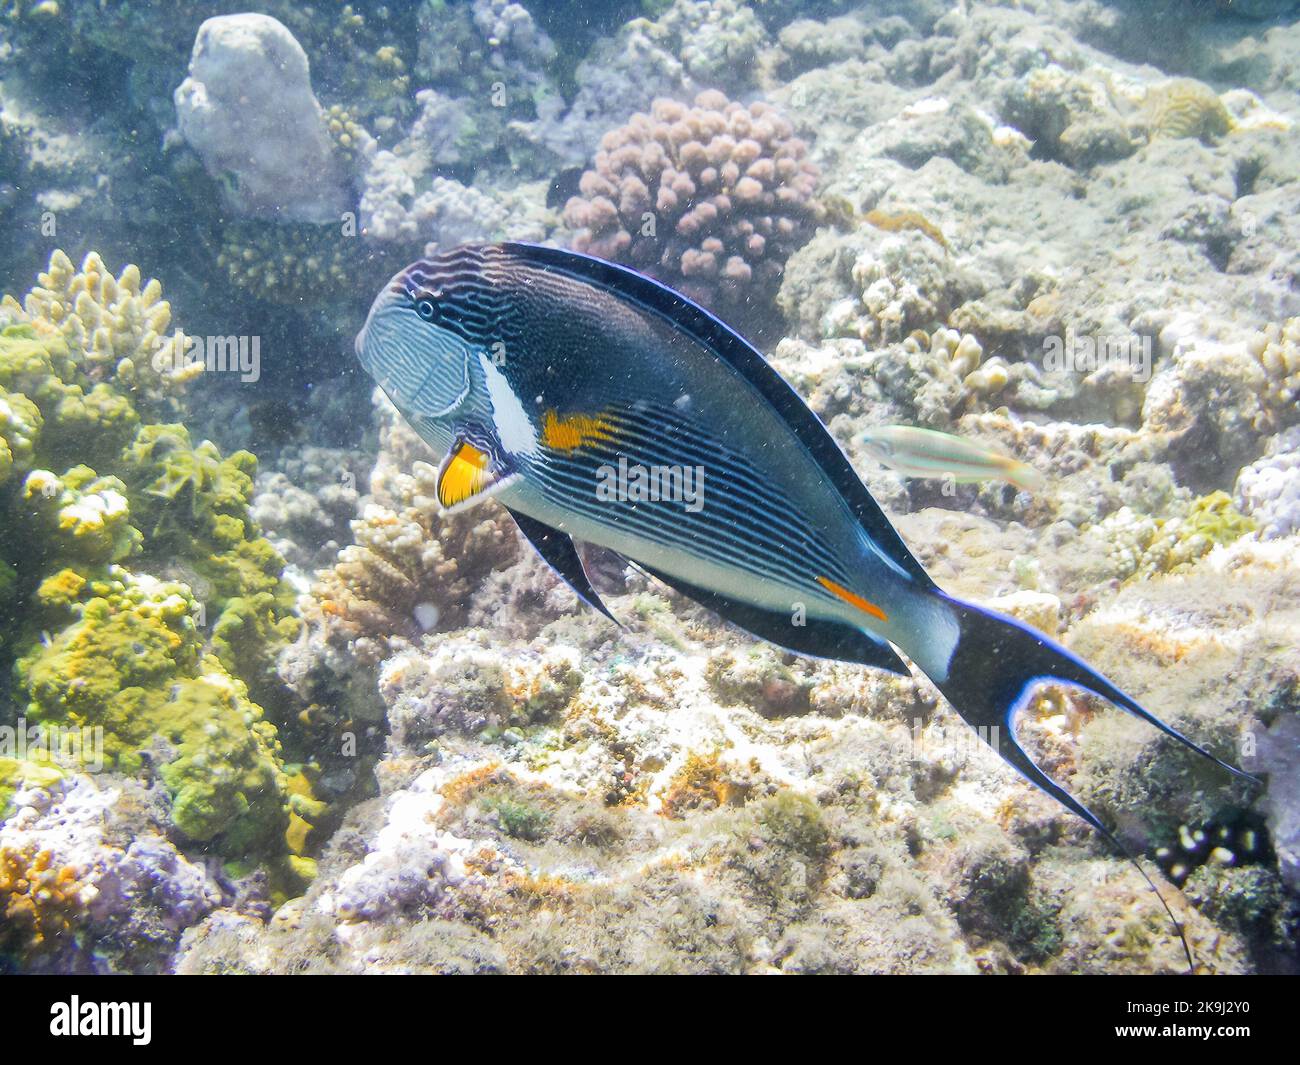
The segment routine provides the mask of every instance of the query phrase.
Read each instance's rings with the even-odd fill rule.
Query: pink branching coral
[[[811,199],[819,174],[788,120],[768,104],[758,101],[746,107],[711,89],[698,95],[692,108],[670,99],[654,100],[650,114],[634,114],[626,125],[604,135],[592,168],[582,175],[579,195],[568,200],[564,221],[577,231],[574,248],[640,268],[706,305],[717,307],[773,298],[787,257],[811,236],[815,212]]]

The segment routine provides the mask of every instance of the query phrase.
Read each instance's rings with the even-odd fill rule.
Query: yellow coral
[[[1275,411],[1283,424],[1291,424],[1300,416],[1300,316],[1278,324],[1273,324],[1252,339],[1248,347],[1251,355],[1257,359],[1269,378],[1264,394],[1265,403]]]
[[[1112,567],[1121,580],[1142,579],[1183,569],[1211,551],[1216,545],[1230,543],[1253,531],[1255,523],[1235,510],[1228,494],[1218,491],[1192,501],[1183,516],[1166,519],[1135,515],[1128,507],[1123,507],[1097,524],[1094,531],[1106,548]]]
[[[920,232],[946,250],[950,249],[949,244],[939,227],[930,221],[917,211],[909,210],[893,213],[874,208],[864,216],[864,220],[874,227],[887,232],[898,232],[904,230],[914,230]]]
[[[1148,89],[1145,100],[1145,115],[1153,136],[1172,138],[1197,138],[1203,141],[1213,140],[1231,131],[1234,126],[1233,120],[1220,98],[1208,85],[1190,78],[1179,78]]]
[[[33,456],[36,441],[42,426],[42,417],[36,405],[21,392],[10,392],[0,386],[0,484],[4,483],[16,468],[21,471]]]
[[[52,946],[61,937],[70,933],[78,919],[85,913],[94,889],[82,882],[74,868],[56,864],[51,851],[29,844],[22,848],[0,847],[0,910],[5,918],[0,939],[8,936],[34,952]]]
[[[139,267],[128,264],[115,279],[97,253],[88,253],[78,271],[65,253],[58,249],[21,306],[7,295],[0,309],[16,319],[30,322],[40,331],[58,333],[91,374],[113,375],[130,389],[157,396],[176,395],[202,370],[202,362],[187,362],[175,349],[175,339],[165,336],[171,321],[170,303],[162,299],[161,283],[153,279],[143,283]]]

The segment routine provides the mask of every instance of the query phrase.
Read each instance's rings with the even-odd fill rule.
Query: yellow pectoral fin
[[[546,447],[559,451],[573,451],[587,444],[611,439],[615,430],[609,420],[599,415],[571,414],[560,417],[555,410],[546,410],[540,436],[542,442]]]
[[[499,485],[501,478],[492,470],[490,456],[468,442],[461,442],[453,446],[441,468],[437,489],[440,504],[445,508],[451,508],[471,500],[488,490]]]
[[[828,578],[820,576],[816,578],[817,582],[838,598],[871,616],[883,621],[888,621],[887,614],[875,604],[856,594]]]

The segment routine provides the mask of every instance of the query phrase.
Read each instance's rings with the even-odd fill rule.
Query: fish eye
[[[423,320],[427,322],[433,322],[438,316],[438,309],[432,300],[425,298],[416,301],[415,308],[417,315]]]

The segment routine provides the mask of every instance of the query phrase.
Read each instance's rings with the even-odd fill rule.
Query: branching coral
[[[99,383],[110,382],[139,406],[154,413],[175,412],[175,400],[202,370],[202,365],[185,361],[175,350],[175,339],[166,336],[171,320],[170,305],[161,298],[161,286],[155,279],[143,283],[139,268],[130,264],[115,278],[95,252],[87,254],[79,271],[62,251],[53,252],[47,271],[38,276],[38,285],[29,292],[21,306],[8,295],[0,305],[0,315],[16,322],[30,322],[42,339],[57,333],[66,342],[67,354],[56,356],[53,367],[65,384],[75,384],[74,375],[84,375],[89,390]]]
[[[997,396],[1008,386],[1011,369],[999,358],[984,360],[982,347],[975,336],[940,327],[930,336],[920,330],[915,331],[902,343],[905,359],[880,363],[876,369],[876,375],[886,393],[913,411],[915,419],[924,425],[946,428],[963,412],[983,399]]]
[[[1300,420],[1300,318],[1291,318],[1280,324],[1272,324],[1263,332],[1255,336],[1248,344],[1249,353],[1257,359],[1269,380],[1264,394],[1265,401],[1275,413],[1280,426],[1284,427]]]
[[[4,900],[3,914],[9,927],[6,937],[22,930],[28,938],[25,945],[28,950],[40,951],[49,943],[69,934],[94,898],[94,889],[80,880],[74,867],[56,864],[50,850],[31,847],[21,850],[6,848],[0,849],[0,899]]]
[[[570,199],[565,210],[566,223],[577,230],[574,247],[643,268],[695,298],[714,306],[766,301],[775,295],[786,258],[810,235],[815,214],[811,201],[818,169],[806,158],[807,150],[783,115],[760,101],[744,107],[715,90],[699,94],[692,108],[664,98],[603,138],[592,168],[581,177],[581,195]]]
[[[408,478],[399,479],[399,498],[392,509],[372,502],[352,525],[355,543],[343,549],[335,566],[324,572],[313,594],[331,632],[347,637],[363,660],[379,661],[393,636],[411,639],[428,629],[454,626],[465,618],[477,586],[489,573],[516,560],[520,542],[507,516],[499,512],[474,510],[440,516],[436,496],[436,469],[419,461]]]

